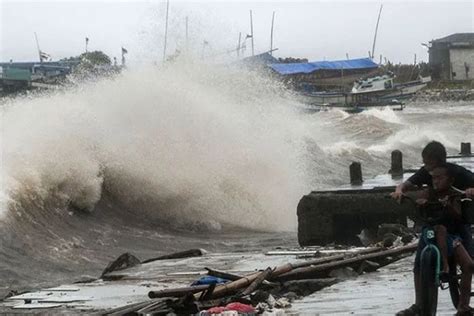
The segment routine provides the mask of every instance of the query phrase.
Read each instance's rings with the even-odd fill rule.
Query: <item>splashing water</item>
[[[431,138],[442,141],[451,153],[456,152],[460,141],[472,141],[473,134],[466,135],[474,120],[474,105],[467,104],[444,105],[411,104],[401,112],[375,109],[352,116],[337,110],[310,114],[299,111],[300,105],[285,88],[265,75],[237,68],[182,61],[163,68],[151,67],[127,71],[117,77],[86,84],[61,92],[2,100],[2,159],[0,201],[0,257],[0,279],[6,280],[4,284],[31,284],[32,280],[44,281],[94,271],[120,252],[132,250],[144,254],[191,245],[200,246],[208,241],[210,231],[218,231],[215,240],[224,240],[227,227],[234,226],[265,230],[296,230],[296,207],[301,196],[314,189],[321,189],[347,183],[349,164],[353,161],[362,161],[365,178],[389,170],[390,150],[403,150],[406,168],[420,164],[420,150]],[[208,247],[222,247],[213,242]]]

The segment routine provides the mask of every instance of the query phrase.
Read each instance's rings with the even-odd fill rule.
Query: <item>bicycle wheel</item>
[[[427,246],[423,251],[421,257],[420,273],[421,283],[420,295],[421,301],[421,316],[427,316],[436,315],[438,296],[438,286],[436,274],[437,272],[437,268],[439,265],[439,254],[434,246]]]
[[[450,272],[449,289],[451,300],[453,304],[454,308],[457,308],[459,302],[460,292],[460,286],[459,284],[460,280],[460,276],[459,278],[460,271],[458,271],[458,265],[453,261],[455,260],[450,260]]]

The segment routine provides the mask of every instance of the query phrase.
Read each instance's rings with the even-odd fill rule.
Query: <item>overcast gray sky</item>
[[[416,53],[418,60],[427,60],[427,50],[420,44],[458,32],[473,32],[473,1],[360,1],[354,0],[332,1],[183,1],[170,0],[170,15],[168,53],[172,53],[178,48],[183,48],[185,41],[185,17],[189,18],[189,39],[191,47],[201,56],[204,40],[209,43],[204,52],[205,56],[236,48],[240,31],[243,36],[250,33],[249,10],[253,9],[255,50],[260,53],[270,48],[270,29],[272,12],[276,11],[274,44],[279,50],[273,54],[278,57],[306,57],[313,61],[345,59],[347,53],[350,58],[366,57],[371,49],[379,6],[383,3],[375,54],[377,58],[381,54],[394,62],[412,63]],[[90,37],[89,50],[102,50],[111,56],[120,57],[120,47],[125,46],[129,52],[127,58],[132,63],[160,60],[162,55],[166,1],[42,1],[0,0],[0,57],[1,61],[14,60],[38,60],[34,32],[38,34],[41,49],[56,59],[80,54],[84,51],[85,37]],[[246,55],[250,54],[250,44],[248,40]]]

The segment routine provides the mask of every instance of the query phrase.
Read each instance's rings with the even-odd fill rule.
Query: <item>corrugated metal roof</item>
[[[254,65],[258,64],[263,65],[274,64],[278,63],[278,59],[272,56],[269,52],[267,52],[253,56],[250,56],[242,59],[240,62],[249,65],[249,64]]]
[[[303,73],[311,73],[318,70],[337,70],[360,69],[364,69],[377,68],[378,64],[374,62],[369,58],[361,58],[359,59],[353,59],[333,61],[322,61],[305,63],[301,63],[273,64],[269,65],[271,68],[280,74],[285,75]]]
[[[467,43],[474,43],[474,33],[456,33],[439,39],[433,40],[432,43],[454,43],[458,42]]]

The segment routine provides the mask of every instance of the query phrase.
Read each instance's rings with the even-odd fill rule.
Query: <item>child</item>
[[[456,262],[460,265],[462,272],[460,290],[460,300],[457,309],[460,314],[469,311],[469,302],[471,289],[472,269],[472,260],[462,244],[462,240],[460,236],[464,225],[461,210],[461,204],[459,200],[456,196],[457,192],[452,187],[454,180],[454,176],[447,165],[441,165],[434,168],[431,172],[433,187],[425,190],[420,193],[417,203],[422,206],[430,202],[440,202],[440,211],[444,211],[444,215],[438,224],[434,226],[436,237],[436,241],[441,253],[443,270],[440,276],[442,281],[446,282],[449,277],[449,270],[448,257],[453,255]]]
[[[458,246],[460,241],[459,232],[463,225],[460,204],[453,196],[457,193],[451,188],[454,180],[447,166],[442,165],[434,168],[431,174],[433,182],[433,187],[420,192],[416,201],[422,208],[430,202],[440,203],[440,209],[431,209],[431,212],[439,211],[445,213],[433,214],[433,216],[438,217],[443,214],[438,224],[433,227],[436,234],[436,240],[442,256],[443,270],[443,274],[449,273],[448,254],[452,256],[455,246]]]

